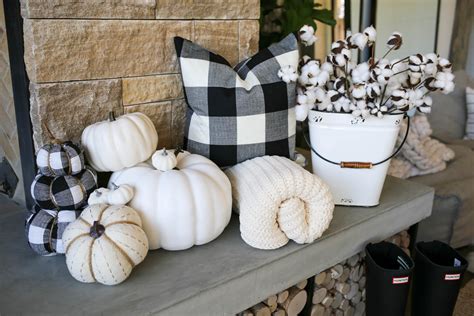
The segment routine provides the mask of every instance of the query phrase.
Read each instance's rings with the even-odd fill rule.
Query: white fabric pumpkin
[[[109,184],[113,183],[117,185],[128,184],[134,188],[135,194],[129,205],[139,212],[143,221],[143,226],[148,238],[151,249],[157,249],[161,247],[168,250],[180,250],[207,243],[211,241],[220,235],[229,222],[231,216],[232,202],[230,182],[223,172],[211,161],[203,156],[182,152],[177,154],[177,170],[175,169],[163,172],[156,169],[151,162],[142,163],[134,167],[125,169],[112,174]],[[174,154],[172,150],[167,154]]]
[[[125,205],[133,198],[134,192],[133,188],[130,186],[125,184],[118,186],[113,183],[111,183],[112,189],[104,188],[98,188],[89,196],[88,203],[90,205],[104,203],[111,205]]]
[[[116,118],[111,114],[108,121],[99,122],[85,128],[82,134],[81,141],[85,151],[89,164],[96,170],[101,172],[114,171],[133,166],[150,158],[153,153],[156,149],[158,142],[158,135],[152,121],[143,113],[136,112],[124,115]]]
[[[131,207],[120,205],[95,204],[85,209],[77,220],[68,225],[63,234],[63,241],[65,249],[66,261],[69,271],[76,280],[86,283],[98,282],[107,285],[114,285],[123,282],[130,274],[133,268],[143,261],[148,251],[148,241],[145,233],[142,229],[140,216]]]

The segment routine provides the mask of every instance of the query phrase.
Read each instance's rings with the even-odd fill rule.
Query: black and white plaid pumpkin
[[[42,209],[37,206],[36,205],[28,216],[25,223],[25,231],[29,246],[36,253],[43,256],[50,256],[58,253],[62,255],[65,251],[62,240],[62,235],[67,225],[77,219],[83,210],[63,210],[59,211]]]
[[[39,174],[36,176],[31,186],[31,194],[38,206],[44,209],[55,210],[76,210],[86,205],[88,197],[97,187],[97,174],[91,169],[87,168],[76,175],[70,175],[54,177],[50,177]]]
[[[80,173],[84,168],[84,154],[81,145],[68,141],[63,143],[53,143],[47,144],[40,148],[37,154],[36,161],[40,173],[44,175],[52,177],[56,176],[73,175]]]

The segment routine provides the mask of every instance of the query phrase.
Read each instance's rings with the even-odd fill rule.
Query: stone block
[[[87,126],[96,122],[107,119],[109,111],[114,111],[118,117],[124,111],[121,102],[121,83],[119,79],[112,79],[110,80],[100,80],[62,83],[38,84],[30,84],[30,89],[31,117],[33,129],[33,136],[36,149],[40,147],[45,143],[49,142],[52,138],[44,127],[46,125],[56,139],[79,141],[83,130]]]
[[[252,56],[258,52],[259,46],[259,20],[243,20],[239,22],[239,61],[247,58]]]
[[[128,78],[123,78],[123,104],[128,105],[169,100],[183,98],[183,93],[181,77],[177,74],[171,74],[167,75],[161,75],[140,77]]]
[[[159,19],[259,19],[260,15],[260,0],[157,0],[156,11],[156,18]]]
[[[226,58],[232,66],[236,65],[239,60],[239,21],[204,21],[195,21],[194,32],[194,42],[213,52],[218,54]]]
[[[110,18],[133,19],[154,19],[156,2],[155,0],[100,0],[102,1],[92,0],[21,0],[21,5],[22,17],[27,18],[101,18],[105,19]]]
[[[192,21],[98,20],[34,20],[26,19],[24,24],[25,58],[26,67],[30,80],[37,83],[61,81],[98,79],[150,75],[164,73],[176,73],[178,69],[173,41],[173,36],[180,36],[191,39]]]

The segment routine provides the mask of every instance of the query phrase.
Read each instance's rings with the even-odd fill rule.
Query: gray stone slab
[[[69,275],[63,256],[47,257],[38,257],[29,250],[23,232],[23,214],[19,212],[6,212],[0,219],[0,315],[30,314],[67,315],[80,314],[95,315],[99,314],[128,315],[158,314],[165,315],[231,315],[243,310],[272,294],[282,290],[331,266],[362,250],[368,242],[381,240],[413,224],[430,215],[434,190],[416,183],[388,177],[379,206],[371,208],[337,207],[330,227],[318,241],[307,245],[298,245],[292,242],[278,250],[266,251],[254,249],[244,243],[240,237],[237,218],[233,218],[231,224],[219,238],[211,243],[184,251],[172,252],[159,250],[150,252],[145,261],[136,268],[129,279],[120,285],[111,287],[95,284],[83,284],[76,281]]]

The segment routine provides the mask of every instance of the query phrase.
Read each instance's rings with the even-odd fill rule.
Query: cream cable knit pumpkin
[[[333,215],[334,205],[332,196],[327,185],[316,176],[305,170],[289,159],[276,156],[265,156],[252,159],[239,164],[225,171],[232,184],[233,202],[234,210],[239,213],[241,235],[245,242],[253,247],[261,249],[275,249],[284,245],[291,239],[298,243],[310,243],[321,236],[328,227]]]

